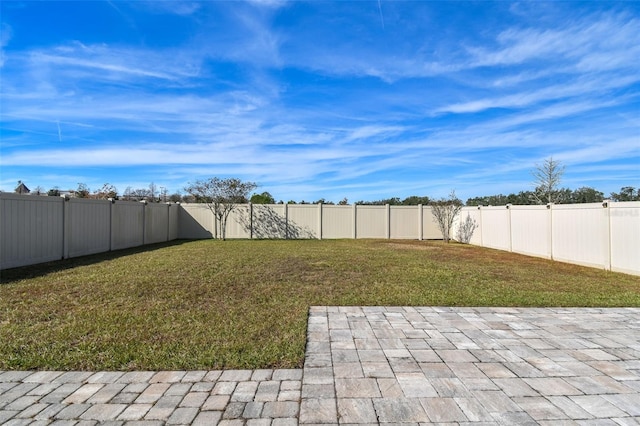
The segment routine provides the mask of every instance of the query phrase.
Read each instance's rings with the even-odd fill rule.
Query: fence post
[[[355,202],[353,205],[353,230],[352,235],[354,240],[357,239],[357,205]]]
[[[142,203],[143,207],[142,212],[143,210],[142,218],[143,218],[142,223],[142,227],[143,233],[142,231],[143,236],[142,241],[142,245],[146,245],[146,217],[147,211],[146,207],[147,203],[146,199],[139,202]]]
[[[512,240],[512,234],[513,234],[512,230],[511,209],[510,210],[511,205],[510,203],[505,206],[508,211],[507,219],[508,225],[508,230],[509,248],[509,252],[512,252],[513,241]]]
[[[391,219],[390,217],[391,213],[390,204],[386,204],[385,206],[386,212],[385,211],[386,221],[386,226],[385,233],[386,239],[390,239],[391,237]]]
[[[249,203],[248,205],[249,209],[250,223],[250,239],[253,239],[253,205],[250,201]]]
[[[546,206],[549,212],[549,226],[548,235],[550,251],[549,253],[550,257],[550,261],[554,259],[553,243],[553,203],[548,203]]]
[[[63,205],[63,259],[69,258],[70,231],[70,199],[67,195],[63,195],[64,202]]]
[[[479,213],[479,222],[478,226],[480,233],[480,247],[484,247],[483,242],[482,222],[482,210],[481,205],[478,205],[477,208],[480,212]]]
[[[110,203],[109,222],[109,232],[110,236],[109,243],[109,251],[112,251],[113,249],[114,231],[114,227],[113,223],[114,219],[114,211],[113,213],[114,207],[115,199],[111,198],[107,198]]]
[[[165,202],[165,203],[167,206],[167,236],[166,240],[167,242],[171,240],[171,205],[169,202]]]
[[[289,239],[289,226],[288,207],[288,203],[285,203],[284,205],[284,209],[285,227],[285,240],[288,239]]]
[[[318,239],[322,240],[322,203],[318,203],[318,228],[319,232]]]
[[[423,223],[423,205],[419,203],[418,207],[419,211],[418,218],[419,221],[418,226],[419,238],[418,238],[421,242],[423,239],[424,230]]]
[[[612,269],[611,252],[612,247],[611,240],[611,210],[609,204],[610,204],[609,200],[604,200],[602,205],[605,210],[604,216],[604,220],[606,220],[605,233],[605,242],[604,247],[607,251],[604,253],[605,263],[605,269],[610,271]]]

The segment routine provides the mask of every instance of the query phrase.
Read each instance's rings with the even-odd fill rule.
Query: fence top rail
[[[593,203],[571,204],[553,204],[552,207],[553,210],[595,210],[600,209],[607,208],[608,204],[607,202],[599,202],[597,203]]]
[[[510,209],[517,210],[534,210],[545,211],[549,209],[550,208],[546,205],[514,205],[510,206]]]
[[[55,202],[60,203],[64,202],[64,198],[57,196],[51,196],[23,194],[18,194],[6,192],[0,192],[0,199],[15,200],[27,201],[46,202]]]
[[[640,201],[627,201],[623,202],[609,202],[609,207],[612,208],[636,208],[634,209],[640,208]]]

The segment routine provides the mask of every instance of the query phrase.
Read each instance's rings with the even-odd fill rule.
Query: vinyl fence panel
[[[112,206],[111,250],[114,250],[140,246],[144,244],[144,215],[145,207],[143,203],[124,201],[116,201]]]
[[[251,225],[252,221],[251,212],[251,205],[244,204],[240,205],[236,205],[229,215],[227,221],[226,238],[237,239],[247,239],[251,237]]]
[[[145,244],[153,244],[168,241],[169,233],[169,205],[165,204],[150,204],[145,205]]]
[[[352,206],[330,205],[322,205],[322,238],[332,239],[347,238],[353,238],[354,228],[354,211]]]
[[[395,239],[420,239],[420,212],[418,208],[420,206],[390,206],[390,238]]]
[[[319,238],[321,237],[320,228],[321,225],[320,206],[313,204],[290,204],[287,206],[288,210],[288,238],[295,239],[306,239]]]
[[[511,236],[512,240],[511,244],[513,252],[539,257],[551,259],[551,215],[547,206],[542,206],[533,205],[529,206],[510,206]]]
[[[252,225],[253,223],[252,238],[263,239],[287,239],[287,204],[268,205],[264,204],[252,204],[253,218]]]
[[[179,215],[179,238],[188,239],[201,239],[212,238],[216,236],[215,217],[205,204],[181,204]]]
[[[65,202],[65,231],[67,234],[66,240],[68,244],[65,248],[65,257],[74,257],[105,252],[110,250],[111,238],[111,202],[107,200],[70,199]]]
[[[423,232],[422,239],[442,239],[443,237],[442,233],[439,227],[437,220],[433,214],[433,209],[429,206],[423,206]]]
[[[10,268],[61,259],[63,255],[64,235],[63,236],[64,200],[60,197],[52,197],[17,195],[2,193],[0,197],[0,269]]]
[[[640,202],[630,202],[626,203],[609,203],[610,230],[611,262],[611,269],[615,271],[635,274],[640,275]]]
[[[482,224],[481,229],[483,246],[503,250],[509,251],[511,247],[510,224],[510,214],[505,205],[498,207],[481,207],[481,216]]]
[[[171,203],[169,206],[169,241],[172,241],[178,238],[179,230],[179,215],[180,205]]]
[[[357,238],[388,238],[389,234],[388,220],[389,206],[367,205],[357,205],[357,217],[356,222],[357,228],[356,232]]]
[[[609,234],[608,209],[603,207],[601,203],[565,205],[552,205],[552,231],[553,237],[552,242],[553,258],[557,260],[589,266],[609,269]]]

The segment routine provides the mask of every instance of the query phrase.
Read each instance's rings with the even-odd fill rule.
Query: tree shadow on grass
[[[34,278],[57,272],[84,266],[96,264],[129,255],[146,252],[179,245],[189,242],[193,240],[174,240],[172,241],[152,244],[117,250],[96,254],[76,257],[43,263],[0,270],[0,285],[10,283],[21,280]]]

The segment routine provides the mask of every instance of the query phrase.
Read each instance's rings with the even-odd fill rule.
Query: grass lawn
[[[640,306],[640,277],[620,274],[471,246],[430,241],[353,240],[299,240],[225,241],[184,241],[2,271],[0,289],[0,370],[14,369],[99,370],[136,370],[301,367],[304,356],[308,307],[314,305],[517,306]]]

